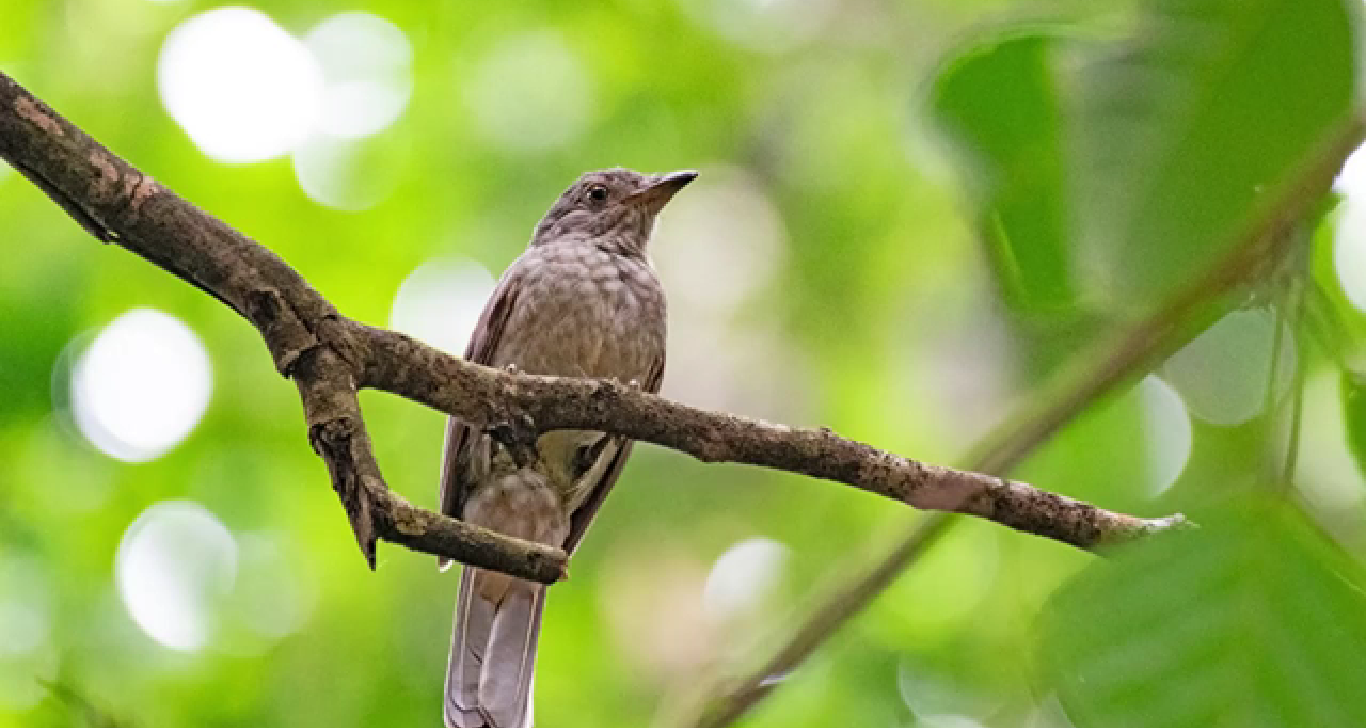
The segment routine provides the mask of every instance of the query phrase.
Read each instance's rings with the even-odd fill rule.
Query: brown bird
[[[617,168],[584,174],[561,195],[535,229],[528,249],[506,270],[484,310],[464,356],[468,361],[535,374],[609,378],[658,392],[665,362],[665,298],[646,251],[656,216],[674,194],[698,175],[690,170],[655,177]],[[633,442],[604,432],[564,430],[545,433],[537,440],[538,457],[522,467],[492,437],[451,417],[447,429],[441,485],[442,512],[501,533],[556,546],[572,553],[621,471]],[[531,685],[546,587],[495,572],[466,567],[462,574],[445,685],[444,717],[449,728],[524,728],[532,723]]]

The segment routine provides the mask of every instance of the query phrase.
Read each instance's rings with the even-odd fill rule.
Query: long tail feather
[[[504,576],[467,568],[462,575],[446,679],[444,715],[447,728],[529,728],[531,724],[531,694],[537,645],[546,587],[515,579],[497,589],[485,589],[484,581]],[[496,604],[489,596],[498,597]]]

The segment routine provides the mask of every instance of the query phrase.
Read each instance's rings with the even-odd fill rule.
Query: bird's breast
[[[646,261],[623,256],[587,244],[529,251],[517,265],[521,292],[507,323],[495,357],[497,366],[513,365],[528,373],[644,381],[663,353],[665,336],[665,306],[661,286]]]

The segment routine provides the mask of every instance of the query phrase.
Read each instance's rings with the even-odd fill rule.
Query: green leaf
[[[1265,215],[1309,157],[1325,152],[1328,140],[1341,133],[1352,112],[1354,57],[1351,17],[1344,0],[1146,0],[1140,3],[1136,29],[1120,50],[1080,65],[1074,191],[1079,224],[1076,242],[1085,253],[1092,293],[1134,304],[1165,292],[1214,260],[1253,222]]]
[[[1366,691],[1360,690],[1366,667],[1366,602],[1361,570],[1281,505],[1261,505],[1241,510],[1220,521],[1205,520],[1200,529],[1149,540],[1121,551],[1113,561],[1097,562],[1056,594],[1045,616],[1044,654],[1064,705],[1078,728],[1206,728],[1210,726],[1276,726],[1355,727],[1366,725]]]
[[[1366,474],[1366,378],[1355,372],[1344,370],[1341,376],[1339,391],[1348,446],[1359,468]]]
[[[1005,36],[991,37],[962,49],[946,63],[934,82],[931,104],[933,118],[957,149],[976,210],[978,228],[985,241],[999,285],[1012,305],[1027,311],[1047,311],[1074,304],[1076,292],[1067,244],[1067,213],[1065,201],[1062,108],[1052,64],[1054,38],[1046,29],[1024,28]]]

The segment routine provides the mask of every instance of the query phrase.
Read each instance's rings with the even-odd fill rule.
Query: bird
[[[613,379],[648,392],[659,392],[665,364],[666,306],[664,292],[649,257],[648,244],[657,216],[675,193],[698,177],[692,170],[650,176],[620,167],[584,173],[560,195],[535,228],[528,247],[505,271],[482,312],[464,355],[468,361],[529,374]],[[632,440],[598,431],[560,430],[540,434],[532,458],[517,457],[487,432],[451,416],[447,425],[440,484],[441,512],[500,533],[561,548],[571,555],[619,476],[632,448]],[[465,566],[461,578],[445,682],[443,719],[447,728],[526,728],[533,723],[532,682],[547,587],[492,571]]]

